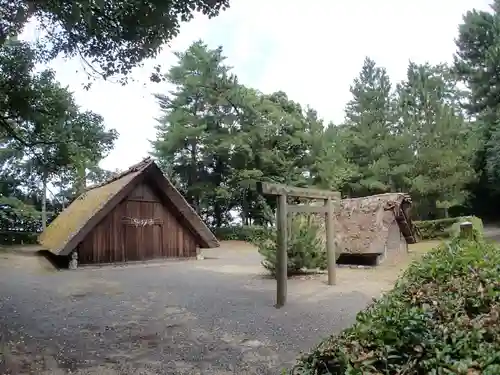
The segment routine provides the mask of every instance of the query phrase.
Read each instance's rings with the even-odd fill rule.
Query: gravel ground
[[[54,271],[33,263],[35,257],[19,256],[9,267],[6,255],[0,270],[0,374],[194,374],[278,374],[282,368],[290,366],[300,351],[310,349],[324,336],[341,330],[353,322],[356,312],[363,308],[386,284],[375,285],[370,289],[357,288],[353,280],[359,279],[360,272],[349,280],[347,271],[339,270],[339,284],[329,288],[320,278],[296,279],[289,281],[289,303],[279,311],[273,307],[275,295],[275,281],[261,277],[258,255],[251,251],[229,252],[225,255],[219,250],[202,261],[167,262],[159,265],[116,267],[70,271]]]

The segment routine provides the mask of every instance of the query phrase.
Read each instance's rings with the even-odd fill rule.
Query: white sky
[[[387,69],[394,83],[404,78],[408,61],[439,63],[451,60],[455,49],[454,41],[462,15],[473,8],[487,9],[490,0],[343,0],[311,0],[307,2],[278,0],[232,0],[230,9],[216,18],[209,20],[202,16],[183,26],[179,35],[154,62],[148,62],[145,68],[137,69],[133,75],[139,82],[130,84],[125,87],[104,81],[96,82],[90,91],[82,90],[82,84],[87,81],[79,61],[58,59],[50,65],[57,73],[58,80],[72,89],[80,106],[103,115],[108,127],[116,129],[121,134],[114,150],[101,164],[106,169],[123,169],[147,156],[150,149],[149,140],[155,137],[155,118],[160,114],[152,94],[169,90],[165,85],[150,83],[148,79],[152,67],[159,62],[165,69],[176,62],[171,51],[183,51],[195,40],[202,39],[212,48],[222,45],[229,65],[233,66],[242,83],[268,93],[279,90],[285,91],[291,99],[315,108],[324,119],[338,123],[343,120],[345,103],[350,99],[349,86],[360,71],[364,58],[368,56]],[[31,38],[34,30],[26,30],[25,37]]]

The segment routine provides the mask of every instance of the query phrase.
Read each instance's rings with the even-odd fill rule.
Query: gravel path
[[[485,226],[484,224],[484,235],[491,240],[500,243],[500,227],[497,223],[497,225],[490,224],[486,224]]]
[[[319,280],[290,280],[289,285],[289,304],[278,310],[274,308],[275,281],[257,276],[258,260],[255,254],[249,253],[229,259],[208,259],[201,261],[168,262],[161,265],[92,269],[59,272],[27,266],[29,257],[25,256],[19,267],[0,267],[0,374],[145,374],[278,374],[283,367],[289,367],[301,350],[308,350],[324,336],[341,330],[353,322],[355,314],[371,301],[371,295],[340,286],[328,287]]]

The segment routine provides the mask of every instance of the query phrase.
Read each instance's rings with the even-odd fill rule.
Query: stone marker
[[[465,238],[472,239],[473,237],[473,226],[472,222],[467,221],[465,222],[460,223],[460,236],[461,238]]]

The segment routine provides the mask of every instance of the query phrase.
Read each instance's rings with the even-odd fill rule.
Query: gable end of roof
[[[56,255],[68,255],[102,219],[142,181],[148,176],[152,177],[159,189],[172,204],[182,218],[188,228],[198,241],[201,248],[212,248],[220,245],[217,239],[200,217],[189,204],[182,195],[166,177],[151,158],[147,158],[132,166],[125,171],[117,174],[103,183],[91,186],[65,209],[55,219],[38,238],[40,244]]]

